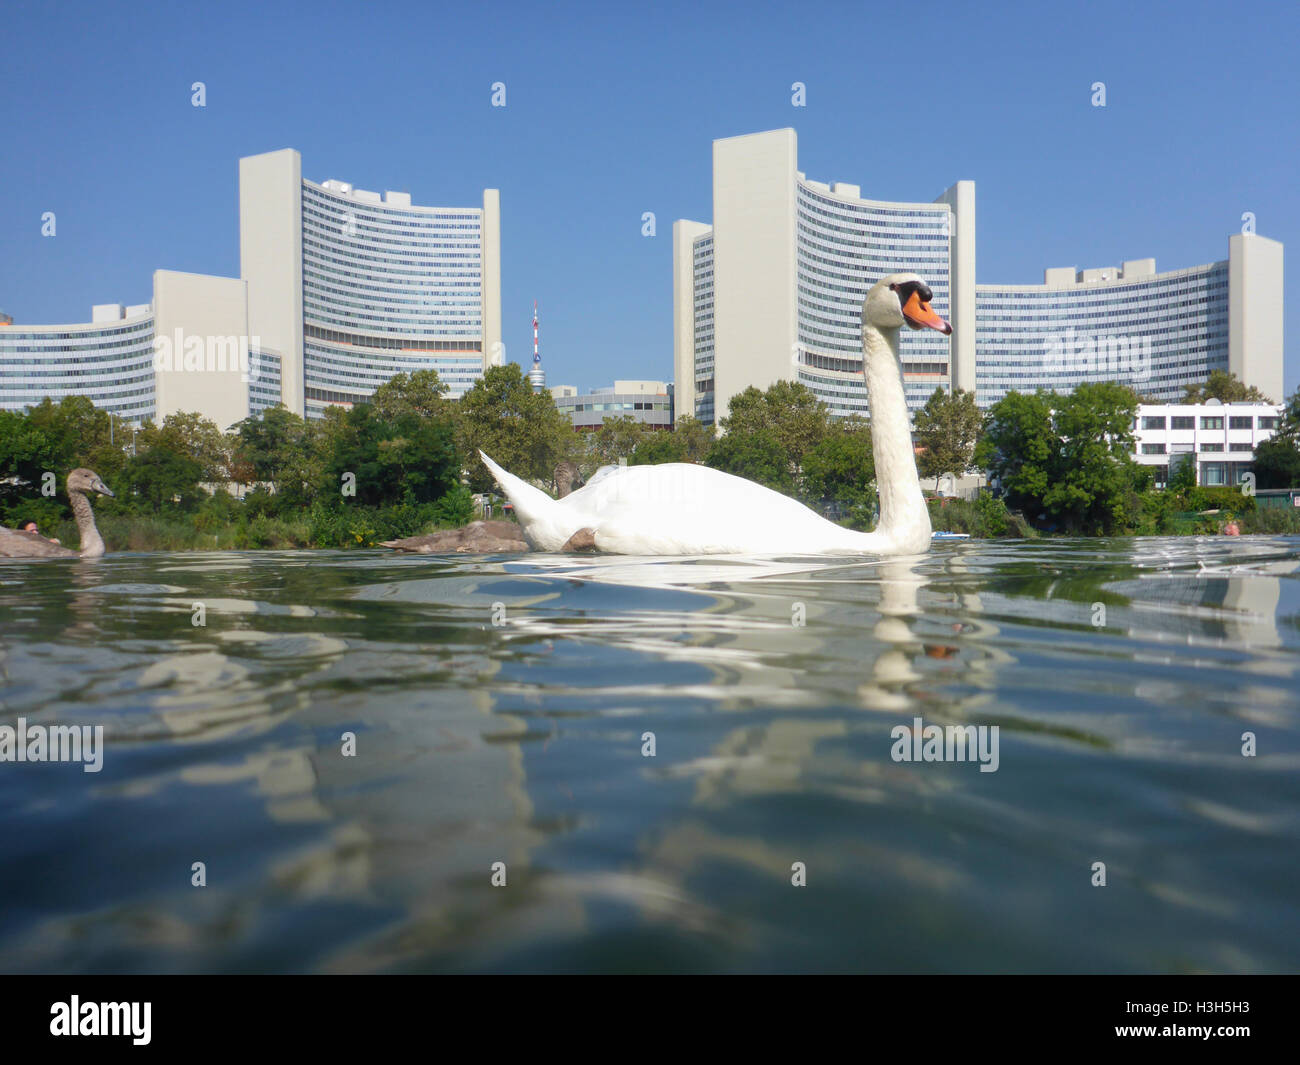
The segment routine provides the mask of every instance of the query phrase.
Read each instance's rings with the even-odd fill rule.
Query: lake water
[[[102,771],[75,764],[0,762],[0,970],[29,972],[422,971],[1293,971],[1300,967],[1300,539],[1159,539],[940,544],[924,559],[645,560],[548,556],[428,558],[367,551],[116,555],[94,562],[0,563],[0,726],[103,725]],[[897,761],[917,718],[926,725],[998,726],[996,772],[975,761]]]

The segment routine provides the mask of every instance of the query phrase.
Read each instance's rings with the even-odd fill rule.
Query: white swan
[[[615,554],[658,555],[757,554],[906,554],[924,552],[930,545],[931,524],[917,473],[898,356],[899,327],[934,328],[951,335],[951,326],[930,308],[931,289],[913,273],[884,276],[867,294],[861,311],[865,377],[870,401],[870,423],[880,504],[880,522],[875,532],[859,533],[832,523],[791,498],[747,480],[703,466],[679,463],[611,468],[597,473],[586,486],[558,501],[499,467],[484,452],[479,454],[513,504],[527,541],[539,551],[595,550]]]

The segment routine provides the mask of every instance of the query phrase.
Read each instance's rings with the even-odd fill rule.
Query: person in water
[[[1223,535],[1232,536],[1241,536],[1240,526],[1234,516],[1230,514],[1222,530]]]

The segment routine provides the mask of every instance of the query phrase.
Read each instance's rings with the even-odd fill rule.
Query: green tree
[[[1288,488],[1300,486],[1300,390],[1297,390],[1289,399],[1274,435],[1257,446],[1255,453],[1254,468],[1258,488]]]
[[[849,507],[869,505],[875,501],[874,463],[869,424],[860,418],[854,417],[830,425],[823,438],[813,445],[805,455],[802,465],[803,495],[808,501],[825,505],[836,501]]]
[[[1139,402],[1131,388],[1112,382],[1082,384],[1071,393],[1057,398],[1055,425],[1057,435],[1055,476],[1042,502],[1069,530],[1088,534],[1109,533],[1128,528],[1135,504],[1134,494],[1149,485],[1150,472],[1131,459],[1134,443],[1133,426]]]
[[[233,439],[224,435],[214,422],[195,412],[176,412],[166,416],[161,427],[147,421],[136,434],[135,443],[137,454],[154,447],[162,447],[175,454],[190,458],[200,464],[202,481],[210,483],[219,483],[230,479],[231,452]]]
[[[688,415],[677,419],[672,431],[651,430],[646,432],[637,443],[628,461],[630,465],[648,465],[674,462],[701,463],[705,462],[716,438],[712,427],[701,423]]]
[[[440,380],[436,371],[430,369],[417,371],[409,375],[402,373],[396,375],[376,389],[369,402],[376,416],[388,423],[405,414],[413,414],[425,418],[439,418],[448,415],[451,404],[445,397],[450,387]]]
[[[501,466],[528,480],[550,482],[556,464],[574,453],[578,445],[571,421],[558,410],[549,392],[534,393],[520,366],[514,362],[488,369],[484,375],[459,401],[457,425],[459,447],[466,460],[472,491],[490,491],[494,486],[491,476],[477,456],[481,449]]]
[[[1138,518],[1142,492],[1150,487],[1150,473],[1132,460],[1132,426],[1139,399],[1132,390],[1113,382],[1083,384],[1067,396],[1040,391],[1032,395],[1011,392],[990,409],[974,458],[998,481],[1011,507],[1026,510],[1031,518],[1043,514],[1069,532],[1091,534],[1118,532],[1131,526]]]
[[[130,459],[125,469],[125,479],[137,504],[155,512],[172,509],[189,510],[205,495],[199,485],[204,473],[201,464],[195,459],[172,450],[161,444],[153,444]]]
[[[267,482],[274,484],[280,506],[291,507],[307,505],[312,499],[312,488],[320,479],[320,448],[314,445],[321,428],[310,425],[301,417],[278,404],[238,423],[234,428],[236,437],[233,474],[240,483]]]
[[[634,452],[652,431],[641,422],[628,415],[607,416],[603,419],[601,427],[587,436],[589,461],[597,466],[617,464],[621,458],[630,460]]]
[[[661,431],[647,432],[636,445],[633,452],[628,458],[628,465],[651,465],[686,462],[686,446],[684,441],[671,432]]]
[[[808,387],[798,382],[778,381],[763,392],[752,385],[730,399],[727,417],[720,423],[726,434],[768,433],[784,452],[791,479],[795,477],[806,453],[823,438],[830,422],[829,411]]]
[[[681,443],[682,462],[703,463],[717,437],[713,427],[700,422],[691,415],[685,415],[675,420],[672,432],[673,439]]]
[[[1184,396],[1180,402],[1184,404],[1196,404],[1203,403],[1212,398],[1217,399],[1223,403],[1242,402],[1275,402],[1262,394],[1257,387],[1244,385],[1233,373],[1221,370],[1213,370],[1204,383],[1184,385]]]
[[[61,493],[68,471],[81,466],[92,468],[109,484],[120,483],[127,458],[123,445],[130,435],[118,418],[116,439],[112,435],[110,414],[96,408],[86,396],[64,397],[57,404],[48,398],[23,412],[0,412],[0,503],[6,514],[15,514],[24,502],[50,501],[40,494],[46,472],[53,473]],[[60,518],[67,512],[65,504],[59,503]]]
[[[937,388],[915,416],[916,443],[923,448],[918,457],[918,469],[921,477],[935,477],[937,490],[939,477],[947,473],[960,477],[970,465],[982,424],[982,416],[975,403],[975,393],[958,389],[950,394],[941,388]]]
[[[717,440],[709,454],[706,465],[745,478],[779,491],[791,493],[795,485],[786,447],[769,429],[760,428],[741,432],[729,432]]]
[[[1190,453],[1176,453],[1170,455],[1170,471],[1167,483],[1167,490],[1176,495],[1184,495],[1196,487],[1197,475],[1195,454]]]
[[[367,506],[432,503],[459,485],[460,457],[455,445],[453,424],[448,416],[426,417],[410,409],[386,420],[372,404],[358,404],[339,418],[329,439],[330,452],[322,458],[323,476],[319,492],[321,499],[342,502],[346,498]],[[345,473],[355,475],[355,497],[344,497],[341,492]]]
[[[1052,403],[1056,397],[1044,391],[1030,394],[1011,391],[988,410],[983,434],[976,447],[975,461],[998,481],[1009,507],[1026,510],[1031,518],[1043,510],[1042,502],[1054,475],[1057,443],[1053,422]]]

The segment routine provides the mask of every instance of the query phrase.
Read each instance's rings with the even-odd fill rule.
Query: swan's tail
[[[480,456],[502,490],[510,500],[527,539],[539,550],[555,550],[571,535],[573,522],[559,502],[501,467],[480,450]],[[558,536],[558,544],[551,545],[548,541]]]

